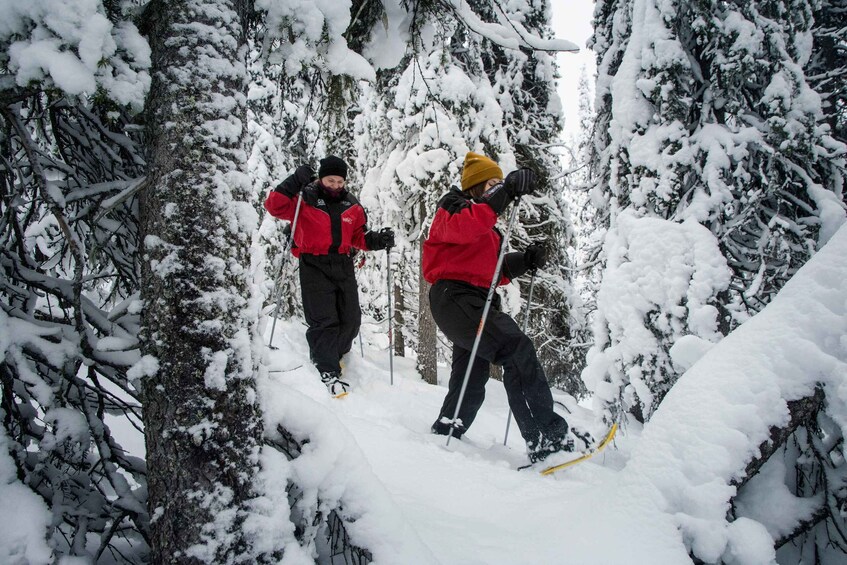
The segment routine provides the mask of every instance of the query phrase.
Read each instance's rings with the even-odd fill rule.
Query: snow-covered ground
[[[548,477],[515,468],[526,462],[523,443],[513,426],[507,447],[502,445],[508,409],[502,383],[491,380],[481,413],[465,437],[445,447],[445,438],[428,432],[447,389],[422,382],[408,359],[395,359],[394,384],[390,384],[388,352],[382,347],[366,347],[363,358],[355,346],[344,371],[353,391],[343,399],[331,399],[308,360],[303,326],[296,322],[282,323],[275,351],[268,351],[270,372],[259,377],[259,392],[269,429],[280,422],[298,438],[311,440],[301,456],[291,463],[266,456],[263,460],[267,474],[293,476],[319,497],[339,502],[357,520],[350,529],[355,542],[371,549],[379,563],[512,564],[532,563],[677,564],[690,562],[689,551],[705,561],[744,565],[775,563],[773,541],[816,506],[817,500],[795,497],[784,484],[780,458],[774,456],[762,473],[752,480],[732,522],[726,519],[737,480],[773,429],[788,422],[787,401],[809,397],[818,385],[827,388],[829,416],[845,433],[847,425],[847,275],[847,226],[798,272],[768,307],[715,346],[694,338],[680,341],[672,356],[689,367],[643,430],[629,423],[613,445],[591,460]],[[570,422],[598,431],[591,411],[560,395]],[[379,343],[378,337],[365,332],[365,343]],[[446,383],[446,367],[439,380]]]
[[[445,446],[445,438],[428,432],[447,389],[422,382],[409,359],[395,358],[392,385],[384,336],[366,326],[364,357],[355,343],[344,372],[353,389],[345,399],[331,399],[310,362],[302,323],[284,320],[278,324],[274,350],[267,349],[256,392],[263,409],[267,433],[273,435],[278,423],[305,444],[302,454],[291,462],[273,448],[264,450],[256,486],[260,497],[244,527],[252,531],[258,546],[285,547],[285,564],[314,563],[310,548],[301,548],[295,539],[286,488],[292,481],[303,490],[298,506],[325,504],[324,510],[341,506],[353,543],[370,550],[377,563],[388,564],[673,564],[690,563],[689,550],[706,562],[743,565],[776,563],[773,542],[821,503],[816,497],[796,498],[786,486],[784,459],[774,456],[738,497],[734,521],[726,521],[734,485],[773,428],[789,421],[786,401],[808,397],[818,384],[826,390],[826,414],[843,437],[847,428],[847,227],[842,227],[763,311],[713,347],[696,338],[679,341],[673,358],[689,367],[644,428],[629,423],[608,449],[590,460],[549,477],[515,469],[526,461],[523,443],[513,425],[507,447],[502,445],[508,409],[502,383],[490,380],[483,409],[466,436]],[[13,503],[16,512],[0,512],[0,564],[25,557],[35,564],[50,559],[42,532],[51,515],[42,501],[15,481],[14,466],[4,449],[7,438],[0,432],[0,501]],[[598,431],[591,410],[560,394],[569,422]],[[836,563],[844,555],[826,547],[826,563]],[[789,547],[783,563],[801,562]]]
[[[282,416],[282,411],[312,412],[311,422],[321,429],[313,450],[324,451],[319,441],[355,443],[335,448],[335,459],[318,456],[307,464],[310,473],[344,475],[347,457],[355,459],[346,482],[360,484],[379,491],[373,496],[390,499],[390,505],[380,505],[375,524],[404,524],[404,535],[414,539],[385,540],[384,532],[365,532],[386,544],[386,562],[394,562],[391,555],[407,563],[438,562],[448,564],[591,563],[680,563],[689,560],[675,525],[649,501],[649,490],[620,484],[620,470],[635,430],[630,427],[612,446],[592,459],[546,478],[530,470],[515,470],[527,462],[524,443],[512,422],[507,446],[503,445],[508,407],[502,383],[491,379],[481,413],[465,437],[446,446],[445,437],[431,434],[429,429],[437,414],[447,387],[427,385],[416,374],[411,359],[394,359],[394,385],[390,384],[388,351],[366,347],[362,358],[356,343],[344,369],[353,391],[343,399],[331,399],[309,361],[303,325],[289,321],[277,326],[276,350],[269,353],[270,374],[262,380],[260,391],[269,420]],[[572,412],[561,411],[570,422],[597,428],[588,409],[578,406],[570,396],[555,395]],[[450,370],[444,367],[438,378],[445,383]],[[416,552],[402,555],[394,543]],[[350,455],[351,449],[362,453]]]

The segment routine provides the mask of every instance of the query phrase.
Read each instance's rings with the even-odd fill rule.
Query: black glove
[[[530,169],[526,168],[522,168],[508,174],[503,184],[505,189],[512,199],[534,193],[536,186],[536,180],[535,173]]]
[[[296,179],[295,180],[299,185],[301,189],[311,182],[317,178],[315,173],[313,169],[308,165],[300,165],[294,172],[292,176]]]
[[[494,186],[483,193],[480,198],[481,201],[488,204],[498,215],[502,213],[511,201],[520,196],[532,193],[535,189],[535,175],[533,171],[527,168],[522,168],[507,175],[505,181]]]
[[[512,200],[513,198],[506,189],[504,183],[501,182],[493,186],[487,190],[480,196],[479,200],[484,203],[488,204],[494,211],[497,215],[501,214]]]
[[[541,244],[531,244],[524,252],[524,261],[528,270],[537,269],[543,269],[547,263],[547,252],[545,247]]]
[[[393,229],[389,227],[385,227],[378,231],[370,231],[365,235],[366,243],[369,249],[374,250],[390,249],[395,246],[395,235]]]
[[[295,169],[293,174],[286,178],[275,190],[292,198],[298,194],[302,189],[316,178],[314,171],[309,165],[302,165]]]
[[[384,249],[389,249],[395,246],[395,234],[392,228],[386,227],[381,229],[379,233],[383,250]]]

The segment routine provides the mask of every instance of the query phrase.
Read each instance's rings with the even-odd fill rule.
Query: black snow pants
[[[460,411],[458,415],[462,425],[454,433],[455,438],[469,428],[484,400],[486,382],[489,377],[489,362],[504,366],[503,380],[509,404],[521,433],[528,446],[533,450],[543,440],[558,441],[567,434],[568,426],[565,420],[554,412],[552,395],[547,380],[532,343],[511,317],[501,312],[499,296],[495,294],[483,331]],[[438,418],[453,418],[476,334],[482,314],[488,290],[465,282],[452,280],[439,280],[430,289],[430,303],[433,316],[438,327],[453,343],[452,365],[448,391]]]
[[[361,323],[361,314],[353,261],[350,255],[336,254],[323,255],[301,254],[299,272],[304,313],[308,327],[306,335],[312,361],[320,372],[340,371],[339,359],[350,350]]]

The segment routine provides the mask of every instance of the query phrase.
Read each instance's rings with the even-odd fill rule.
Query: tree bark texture
[[[817,388],[812,396],[786,402],[790,415],[790,421],[785,427],[772,427],[770,438],[759,446],[759,456],[751,460],[746,467],[744,477],[731,482],[739,490],[760,471],[762,467],[773,454],[782,447],[790,436],[802,425],[808,426],[810,422],[813,422],[824,401],[824,393],[822,388]]]
[[[419,274],[419,297],[418,320],[418,347],[416,368],[426,383],[437,384],[437,329],[430,308],[428,293],[431,285],[423,278],[422,267]],[[421,252],[426,233],[421,235],[419,243]]]
[[[405,357],[406,346],[404,332],[404,320],[406,309],[403,294],[402,281],[393,280],[394,320],[394,355],[401,357]],[[402,273],[404,269],[398,269],[397,272]],[[385,251],[390,253],[390,250]]]
[[[250,283],[250,235],[256,228],[256,214],[250,203],[243,144],[246,127],[246,78],[242,0],[154,0],[149,7],[153,69],[147,116],[150,138],[149,172],[150,186],[142,197],[141,216],[144,246],[142,292],[144,303],[142,349],[159,364],[144,380],[144,418],[147,453],[153,563],[226,563],[255,559],[241,529],[251,492],[263,430],[255,395],[254,339],[258,314]]]

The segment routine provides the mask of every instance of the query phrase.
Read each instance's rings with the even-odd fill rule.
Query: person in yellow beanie
[[[448,391],[437,419],[431,428],[433,433],[461,437],[471,425],[484,399],[490,362],[504,367],[503,380],[511,409],[527,446],[531,463],[539,461],[556,452],[574,450],[567,422],[554,411],[551,391],[533,344],[511,317],[500,311],[500,297],[495,294],[483,329],[475,358],[471,360],[471,353],[499,257],[502,235],[494,228],[498,217],[512,201],[535,190],[535,175],[530,169],[519,169],[503,178],[503,172],[495,161],[481,154],[470,152],[466,155],[461,180],[461,191],[454,189],[441,198],[424,245],[422,258],[424,278],[433,285],[430,290],[430,307],[437,326],[453,342],[452,365]],[[544,246],[531,245],[525,251],[505,254],[498,283],[502,285],[530,270],[543,268],[547,262]],[[469,362],[473,363],[457,421],[453,419]]]
[[[500,180],[504,178],[502,170],[496,162],[486,156],[472,152],[468,152],[465,158],[461,179],[461,186],[462,190],[467,190],[476,189],[489,180]],[[481,193],[472,195],[478,198]]]

